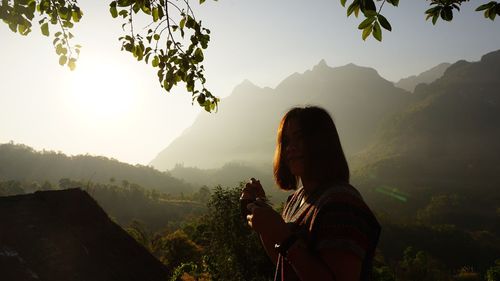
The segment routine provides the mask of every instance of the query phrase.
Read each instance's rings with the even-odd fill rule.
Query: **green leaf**
[[[163,85],[165,89],[167,92],[171,90],[173,86],[173,81],[172,83],[171,79],[167,79],[167,77],[166,77],[163,83]]]
[[[141,3],[139,4],[140,8],[143,12],[144,13],[148,15],[151,15],[152,12],[150,8],[145,5],[145,3]]]
[[[130,6],[133,2],[133,0],[118,0],[117,4],[118,4],[119,7],[126,7]]]
[[[492,1],[486,4],[484,4],[476,8],[475,11],[480,11],[488,9],[496,4],[494,3],[496,2]]]
[[[82,14],[81,12],[73,11],[72,12],[72,20],[75,22],[79,22],[81,18]]]
[[[118,17],[118,13],[117,8],[116,6],[110,6],[110,10],[109,10],[112,17],[114,18]]]
[[[142,60],[144,55],[144,48],[142,44],[137,44],[135,50],[134,55],[135,55],[138,61]]]
[[[373,25],[371,25],[367,27],[363,30],[362,34],[362,38],[365,42],[366,39],[371,33],[373,29]]]
[[[197,97],[197,101],[201,107],[202,106],[205,104],[205,97],[206,99],[205,95],[201,94]]]
[[[435,25],[439,17],[439,13],[437,12],[434,14],[433,15],[432,21],[433,25]]]
[[[141,6],[137,5],[137,3],[133,5],[132,8],[132,9],[136,15],[141,9]]]
[[[375,22],[373,28],[373,35],[378,41],[382,41],[382,31],[379,23],[377,22]]]
[[[165,16],[163,9],[164,8],[160,6],[160,8],[158,10],[158,16],[160,20]]]
[[[159,14],[158,7],[154,7],[152,11],[153,21],[155,22],[159,20]]]
[[[399,5],[399,0],[388,0],[387,2],[391,4],[396,7]]]
[[[67,8],[63,6],[58,9],[58,14],[60,18],[64,20],[68,19],[68,8]]]
[[[58,16],[57,18],[57,13],[53,13],[55,14],[51,14],[50,23],[54,25],[57,24],[57,20]]]
[[[154,34],[153,36],[154,40],[158,41],[160,39],[160,35],[158,34]]]
[[[197,48],[195,52],[194,57],[195,61],[198,62],[198,63],[203,61],[204,60],[204,56],[202,50],[203,49]]]
[[[63,56],[60,56],[59,60],[59,64],[62,66],[66,64],[67,60],[67,57],[65,55],[61,55]]]
[[[17,24],[15,22],[11,22],[10,24],[9,22],[9,28],[12,30],[10,31],[17,32]]]
[[[346,1],[347,0],[340,0],[342,6],[345,7]]]
[[[355,0],[355,2],[354,0],[348,8],[347,11],[347,17],[348,17],[357,9],[355,8],[359,9],[359,2]]]
[[[152,53],[147,53],[147,55],[145,55],[145,59],[144,59],[146,64],[149,64],[149,58],[151,54]]]
[[[442,9],[440,14],[442,19],[446,21],[451,21],[453,18],[453,12],[451,6],[447,6]]]
[[[195,28],[196,24],[197,25],[196,21],[192,17],[188,15],[187,18],[186,25],[185,25],[186,27],[192,29],[190,28]]]
[[[442,10],[441,9],[441,7],[440,6],[436,6],[431,8],[430,8],[424,12],[426,13],[424,14],[434,14],[434,12]]]
[[[373,0],[360,0],[362,1],[364,5],[361,6],[363,13],[365,13],[365,11],[376,11],[376,6]]]
[[[118,15],[122,16],[122,18],[126,18],[128,15],[128,11],[126,10],[122,10],[118,12]]]
[[[376,17],[369,17],[367,18],[359,24],[358,29],[362,30],[369,26],[375,21]]]
[[[17,27],[20,34],[23,35],[27,35],[29,32],[29,27],[26,26],[22,24],[19,24],[21,25],[17,25],[19,26]]]
[[[71,58],[68,63],[68,66],[72,72],[76,67],[76,60],[77,59]]]
[[[359,16],[360,6],[356,6],[354,9],[354,14],[356,18]]]
[[[58,45],[57,43],[56,50],[56,54],[60,55],[61,54],[63,53],[63,48],[61,43],[59,43]]]
[[[179,28],[182,30],[184,27],[186,22],[186,18],[184,17],[180,20],[179,24]]]
[[[383,15],[379,14],[378,16],[378,20],[381,26],[385,29],[389,31],[392,31],[392,28],[389,22]]]
[[[365,17],[369,17],[376,16],[377,14],[377,12],[373,10],[365,10],[364,13]]]
[[[48,23],[43,23],[41,26],[41,31],[44,36],[49,36],[49,30]]]
[[[204,0],[199,0],[199,3],[202,4],[206,1]]]
[[[152,61],[152,65],[153,67],[157,67],[159,64],[159,57],[157,56],[155,56]]]
[[[495,9],[489,9],[488,12],[488,18],[493,21],[494,19],[495,21],[496,13]]]
[[[31,1],[28,5],[27,13],[27,17],[30,21],[31,20],[34,18],[34,14],[36,10],[36,1]]]

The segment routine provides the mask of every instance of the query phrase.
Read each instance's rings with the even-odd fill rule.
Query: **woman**
[[[370,280],[372,262],[380,231],[379,224],[357,190],[349,184],[349,170],[334,122],[330,116],[324,109],[318,107],[292,108],[282,119],[278,130],[277,143],[274,161],[274,171],[275,181],[282,190],[296,190],[288,198],[281,216],[265,203],[265,193],[258,180],[252,179],[243,190],[242,198],[256,200],[246,206],[251,213],[247,217],[248,224],[259,234],[264,248],[276,266],[275,280]]]

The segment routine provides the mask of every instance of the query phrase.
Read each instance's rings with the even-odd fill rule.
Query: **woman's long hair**
[[[274,159],[274,173],[275,181],[281,189],[288,190],[297,189],[298,178],[292,174],[286,162],[286,144],[284,144],[284,139],[288,122],[293,119],[298,125],[304,139],[305,167],[305,172],[307,176],[316,180],[321,183],[330,182],[349,182],[349,168],[342,148],[337,130],[332,118],[328,112],[322,108],[315,106],[309,106],[305,107],[295,107],[288,111],[282,119],[279,126],[277,136],[277,142]]]

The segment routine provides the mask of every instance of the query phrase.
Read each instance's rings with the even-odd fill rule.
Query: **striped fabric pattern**
[[[381,228],[373,213],[365,203],[359,192],[351,184],[343,183],[315,189],[311,194],[307,194],[303,188],[296,190],[288,199],[282,215],[286,223],[290,226],[291,230],[298,233],[313,253],[330,249],[339,249],[351,251],[362,259],[362,265],[361,280],[370,280],[372,263]],[[285,258],[280,256],[277,264],[275,281],[282,280],[282,281],[299,280],[291,266]]]

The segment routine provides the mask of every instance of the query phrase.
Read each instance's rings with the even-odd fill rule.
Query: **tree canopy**
[[[145,62],[157,70],[158,80],[162,88],[168,92],[178,83],[182,83],[192,95],[192,100],[209,112],[215,111],[220,100],[205,87],[204,50],[208,48],[210,37],[210,30],[202,25],[202,21],[196,18],[189,0],[114,0],[109,3],[109,15],[122,21],[123,36],[118,37],[122,44],[121,50],[131,53],[136,60]],[[73,43],[74,36],[71,31],[75,23],[79,23],[84,15],[77,0],[0,0],[0,19],[14,32],[27,36],[38,22],[41,34],[53,38],[54,49],[59,58],[59,64],[68,66],[71,70],[75,69],[81,46]],[[385,3],[397,8],[399,0],[340,0],[341,5],[347,9],[347,17],[353,15],[362,19],[358,27],[361,32],[361,36],[364,41],[371,35],[378,41],[382,41],[382,29],[393,30],[390,22],[382,13]],[[426,19],[436,24],[438,20],[451,21],[466,0],[428,0],[430,8],[425,11]],[[496,0],[477,6],[476,11],[483,12],[485,18],[492,20],[500,13],[500,3]],[[145,30],[134,29],[135,17],[143,17],[151,23]],[[206,0],[199,0],[200,5]]]

